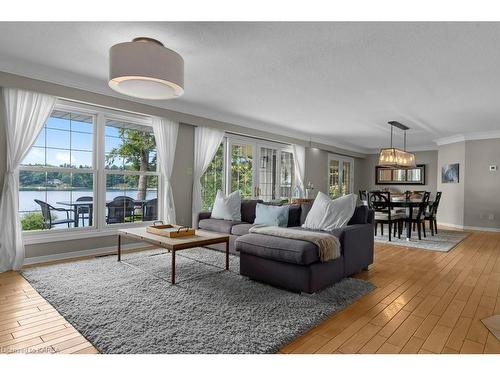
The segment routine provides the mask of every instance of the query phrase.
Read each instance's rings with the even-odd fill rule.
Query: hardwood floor
[[[98,351],[59,314],[48,302],[43,299],[18,272],[5,272],[0,274],[0,353],[97,353]]]
[[[356,276],[370,281],[377,286],[375,290],[344,310],[333,316],[280,350],[281,353],[500,353],[500,342],[483,326],[480,319],[500,312],[500,233],[474,232],[453,250],[447,253],[434,252],[389,245],[376,244],[374,264],[371,269]],[[55,353],[97,353],[96,349],[82,336],[16,272],[0,273],[0,352],[24,352],[39,351]]]
[[[370,271],[356,276],[368,280],[378,286],[375,290],[344,310],[333,316],[280,350],[281,353],[500,353],[500,343],[484,326],[480,320],[494,314],[500,314],[500,233],[474,232],[448,254],[389,245],[376,244],[375,261]]]

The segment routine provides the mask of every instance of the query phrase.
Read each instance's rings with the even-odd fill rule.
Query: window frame
[[[159,160],[157,159],[156,171],[141,172],[137,171],[109,170],[105,169],[105,132],[106,120],[110,119],[139,125],[152,128],[152,117],[145,115],[112,109],[100,106],[58,99],[53,110],[64,111],[93,117],[93,131],[92,168],[73,168],[26,166],[20,166],[18,171],[77,173],[93,173],[94,214],[92,226],[72,228],[58,228],[46,230],[23,231],[24,244],[33,244],[87,238],[115,234],[119,229],[142,226],[151,222],[145,221],[108,225],[105,220],[106,210],[105,206],[106,196],[106,178],[108,174],[157,176],[157,197],[159,203],[163,198],[163,180],[159,172]],[[159,204],[157,210],[159,217],[163,214],[161,205]]]
[[[333,160],[339,162],[339,187],[343,179],[343,175],[340,175],[341,170],[343,174],[343,162],[350,162],[350,182],[349,180],[350,191],[345,194],[350,194],[354,192],[354,158],[338,154],[328,153],[327,164],[327,187],[328,197],[332,198],[329,193],[331,188],[330,181],[330,162]]]
[[[259,184],[259,172],[260,150],[261,147],[266,148],[276,149],[277,152],[276,157],[278,161],[275,173],[275,179],[277,183],[276,190],[278,192],[280,191],[281,183],[280,179],[281,173],[281,152],[288,152],[293,154],[293,149],[292,145],[268,140],[233,134],[226,134],[226,153],[224,169],[225,167],[225,195],[231,193],[231,151],[233,145],[251,145],[253,149],[252,184],[252,197],[249,199],[257,199],[258,195],[255,189]],[[289,199],[293,198],[293,194],[295,187],[295,181],[292,179],[291,196]]]
[[[221,178],[222,182],[222,191],[225,195],[226,193],[226,184],[227,178],[226,174],[227,166],[227,160],[228,156],[227,152],[228,148],[228,140],[226,135],[225,134],[221,142],[218,147],[222,146],[222,160],[223,158],[222,165],[222,174]],[[204,209],[203,194],[203,183],[201,183],[201,180],[206,172],[205,170],[205,172],[200,179],[200,182],[202,186],[202,210]],[[214,159],[213,157],[210,163],[212,163]]]

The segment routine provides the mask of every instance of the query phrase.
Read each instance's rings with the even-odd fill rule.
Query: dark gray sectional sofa
[[[203,212],[198,215],[198,227],[205,230],[230,234],[230,252],[240,254],[240,273],[253,279],[273,285],[295,291],[313,293],[360,271],[367,268],[373,261],[374,240],[373,227],[374,213],[365,206],[357,207],[353,216],[347,226],[330,232],[340,240],[341,246],[341,256],[333,261],[320,262],[318,248],[310,242],[258,234],[248,233],[255,218],[255,207],[259,200],[247,200],[242,202],[241,211],[243,220],[238,222],[210,218],[210,212]],[[288,227],[301,228],[310,209],[312,204],[289,205],[289,214]],[[217,249],[224,250],[220,247],[213,246]]]

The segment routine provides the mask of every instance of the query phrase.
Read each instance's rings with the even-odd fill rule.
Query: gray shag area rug
[[[412,231],[412,237],[408,242],[406,239],[406,228],[403,232],[400,240],[396,237],[392,236],[390,243],[388,239],[388,226],[384,225],[384,234],[382,237],[379,226],[378,231],[378,235],[375,236],[375,242],[381,243],[392,244],[402,246],[434,251],[447,252],[453,248],[466,238],[470,233],[458,231],[439,229],[439,233],[432,236],[429,229],[426,230],[427,237],[423,237],[423,233],[421,241],[418,239],[418,235],[416,231]]]
[[[156,250],[125,254],[121,263],[112,256],[27,269],[21,273],[40,294],[54,306],[64,317],[102,353],[274,353],[295,338],[336,312],[351,304],[359,298],[375,288],[372,284],[364,280],[348,278],[321,292],[311,295],[294,293],[259,283],[239,275],[239,257],[230,256],[230,272],[223,270],[225,254],[200,247],[176,253],[176,286],[169,283],[171,255],[163,250]]]

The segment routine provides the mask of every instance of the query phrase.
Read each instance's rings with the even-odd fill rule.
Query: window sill
[[[151,222],[141,222],[141,223],[118,225],[120,226],[101,229],[93,228],[83,228],[67,230],[58,230],[33,233],[23,233],[24,245],[30,245],[46,243],[59,242],[75,240],[91,238],[113,236],[117,235],[119,229],[139,227],[149,225]]]

